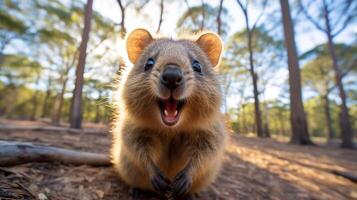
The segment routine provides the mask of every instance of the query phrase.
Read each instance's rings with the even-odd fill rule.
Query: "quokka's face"
[[[153,123],[157,122],[167,127],[174,127],[186,123],[190,123],[203,119],[208,116],[218,108],[220,104],[220,96],[218,83],[213,68],[218,64],[222,48],[221,40],[218,36],[212,33],[207,33],[200,36],[196,41],[163,39],[153,39],[149,32],[143,29],[138,29],[129,34],[127,41],[127,49],[129,58],[134,65],[127,78],[124,93],[128,110],[137,117],[149,123]]]

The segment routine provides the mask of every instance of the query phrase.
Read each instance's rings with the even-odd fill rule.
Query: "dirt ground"
[[[331,170],[357,172],[357,151],[339,149],[334,147],[322,146],[315,147],[307,146],[297,146],[278,142],[271,139],[263,139],[240,136],[235,134],[231,137],[231,142],[228,147],[223,170],[217,180],[208,188],[199,195],[197,199],[220,199],[224,200],[249,199],[281,199],[285,200],[296,199],[357,199],[357,184],[345,178],[332,174]],[[117,177],[111,167],[97,167],[64,165],[59,163],[31,163],[17,166],[0,168],[0,199],[51,199],[55,200],[70,199],[129,199],[129,188],[121,181]],[[54,146],[100,153],[108,153],[110,145],[110,134],[105,132],[85,134],[77,133],[42,131],[18,131],[0,130],[0,140],[28,141],[39,144],[49,144]],[[39,125],[48,126],[43,122],[25,122],[0,120],[0,124],[29,125]],[[87,128],[105,129],[105,127],[87,125]]]

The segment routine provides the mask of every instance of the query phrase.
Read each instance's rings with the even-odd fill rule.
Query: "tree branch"
[[[98,43],[93,46],[93,48],[91,48],[91,49],[87,51],[87,55],[91,54],[94,50],[100,46],[107,38],[108,40],[108,36],[109,34],[108,32],[105,36],[105,37],[102,38]]]
[[[247,7],[248,1],[245,7],[240,0],[236,0],[238,4],[242,10],[246,15],[247,11]]]
[[[334,33],[332,33],[332,37],[334,37],[341,33],[347,26],[352,20],[354,18],[354,16],[355,18],[357,13],[351,13],[345,20],[343,24],[340,29],[339,29]]]
[[[220,36],[222,33],[221,34],[222,30],[220,29],[222,29],[221,25],[222,27],[222,22],[221,17],[223,6],[223,1],[225,0],[220,0],[219,8],[218,13],[216,20],[217,24],[217,32]]]
[[[137,7],[137,11],[139,11],[143,9],[149,2],[151,0],[145,0],[145,2],[144,2],[139,6]]]
[[[318,29],[321,31],[326,33],[327,31],[321,26],[320,25],[314,18],[313,20],[313,17],[309,15],[307,11],[304,7],[301,1],[301,0],[299,2],[299,4],[300,8],[303,13],[308,20]]]
[[[158,27],[156,32],[159,33],[160,31],[163,20],[164,5],[164,0],[161,0],[160,3],[160,14]]]
[[[254,31],[259,21],[262,17],[264,13],[267,6],[267,2],[269,1],[265,0],[263,3],[263,7],[261,12],[257,18],[254,24],[255,25],[253,25],[251,30]]]
[[[125,23],[125,10],[128,5],[127,5],[124,7],[121,0],[117,0],[118,3],[121,11],[121,23],[120,21],[121,30],[120,32],[122,37],[124,37],[126,32]]]
[[[185,4],[186,4],[188,11],[190,8],[190,6],[188,0],[185,0]]]

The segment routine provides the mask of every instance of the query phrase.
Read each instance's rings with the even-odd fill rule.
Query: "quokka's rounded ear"
[[[146,47],[154,40],[149,31],[140,28],[134,30],[127,36],[126,43],[126,48],[128,55],[129,59],[133,64],[136,63],[137,60],[141,54],[145,47]]]
[[[199,36],[199,37],[196,41],[196,42],[201,49],[205,52],[211,63],[214,66],[218,65],[220,59],[223,46],[221,38],[216,34],[212,32],[208,32]]]

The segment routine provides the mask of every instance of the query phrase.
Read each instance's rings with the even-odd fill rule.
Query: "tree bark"
[[[263,125],[264,129],[264,137],[270,138],[268,137],[272,136],[270,134],[269,117],[269,111],[266,101],[264,104],[264,127]]]
[[[46,96],[45,94],[44,102],[43,104],[41,117],[43,118],[47,116],[49,108],[49,102],[48,102],[51,95],[51,83],[52,81],[50,77],[48,81],[47,87]]]
[[[288,57],[289,76],[290,94],[290,118],[292,129],[292,136],[290,142],[294,144],[300,144],[304,145],[313,144],[309,137],[306,116],[303,105],[302,101],[301,86],[301,78],[296,48],[294,35],[293,24],[291,18],[289,4],[288,0],[280,0],[280,2],[282,13],[282,17],[284,29],[285,43],[287,49]]]
[[[97,123],[101,122],[100,121],[101,116],[99,103],[98,103],[102,98],[102,94],[103,93],[99,92],[99,96],[97,100],[96,107],[95,118],[94,122]]]
[[[100,112],[100,108],[98,104],[97,103],[96,107],[95,111],[96,109],[95,114],[96,112],[94,122],[97,123],[101,122],[100,121],[100,115],[101,117]]]
[[[357,174],[352,172],[343,171],[333,170],[332,173],[339,176],[343,177],[352,181],[356,183],[357,183]]]
[[[27,126],[19,125],[1,125],[0,123],[0,130],[11,131],[45,131],[49,133],[59,134],[62,133],[67,133],[65,132],[76,134],[86,134],[84,135],[93,134],[105,134],[109,131],[105,129],[104,128],[100,129],[76,129],[65,127],[50,126],[46,126],[40,125],[42,126],[37,126],[25,125]]]
[[[325,118],[327,126],[328,136],[328,140],[330,140],[334,139],[335,135],[332,126],[332,120],[330,110],[330,101],[328,95],[328,94],[321,96],[323,104],[325,114]]]
[[[240,6],[245,18],[246,29],[247,33],[247,43],[249,54],[249,64],[250,66],[249,71],[252,79],[253,89],[254,100],[255,120],[255,127],[257,134],[258,137],[264,137],[264,135],[262,125],[262,119],[261,115],[259,98],[258,85],[258,76],[255,72],[254,61],[254,56],[252,43],[253,37],[253,32],[255,28],[256,23],[251,30],[251,28],[250,28],[247,8],[244,8],[241,2],[237,1],[239,5]]]
[[[38,97],[39,91],[38,89],[34,89],[36,90],[32,100],[33,107],[31,113],[30,119],[31,121],[35,121],[36,119],[38,107]]]
[[[161,0],[160,3],[160,15],[158,27],[156,32],[159,33],[160,31],[163,20],[164,5],[164,0]]]
[[[33,97],[32,102],[33,106],[30,118],[31,121],[35,121],[36,119],[38,107],[38,100],[39,90],[37,89],[35,89],[35,93]],[[37,74],[37,79],[36,84],[38,87],[40,78],[39,76],[41,75]]]
[[[82,40],[80,46],[80,50],[79,59],[76,71],[76,77],[75,88],[73,92],[72,104],[71,108],[70,121],[70,126],[73,128],[81,128],[82,120],[82,92],[84,79],[83,77],[85,65],[87,45],[89,39],[89,35],[91,27],[91,24],[93,0],[88,0],[85,8],[84,27],[82,36]]]
[[[242,107],[242,111],[240,112],[242,112],[241,117],[242,117],[242,121],[243,133],[247,133],[248,132],[247,129],[246,121],[245,112],[245,106],[243,103]]]
[[[66,85],[68,80],[67,76],[63,81],[62,83],[62,87],[61,92],[57,95],[55,104],[54,108],[54,112],[52,118],[52,124],[57,126],[61,124],[60,123],[62,111],[64,99],[64,95],[66,90]]]
[[[332,33],[330,24],[329,11],[327,7],[327,5],[324,1],[324,16],[326,28],[326,33],[328,41],[328,47],[330,56],[332,60],[334,72],[335,72],[335,81],[337,86],[339,90],[339,95],[341,100],[340,111],[340,118],[341,136],[342,142],[341,147],[346,148],[354,148],[353,137],[353,132],[351,124],[349,120],[349,112],[346,101],[346,96],[342,81],[342,78],[341,71],[338,65],[338,61],[334,45]]]
[[[285,135],[284,132],[285,134],[285,129],[284,120],[285,122],[282,111],[279,110],[278,114],[279,122],[280,120],[279,125],[280,131],[280,135]]]
[[[37,145],[30,143],[24,142],[20,142],[0,141],[0,166],[8,166],[22,164],[30,162],[59,162],[67,164],[82,165],[105,166],[109,166],[111,165],[109,156],[102,154],[93,153],[77,151],[60,148],[41,145]]]
[[[249,57],[250,69],[250,73],[252,78],[253,86],[254,103],[255,113],[255,119],[257,135],[259,137],[264,137],[264,135],[262,125],[262,119],[261,114],[259,97],[258,86],[258,77],[256,73],[255,72],[253,53],[252,40],[252,33],[248,26],[249,26],[248,21],[247,22],[248,41]]]

